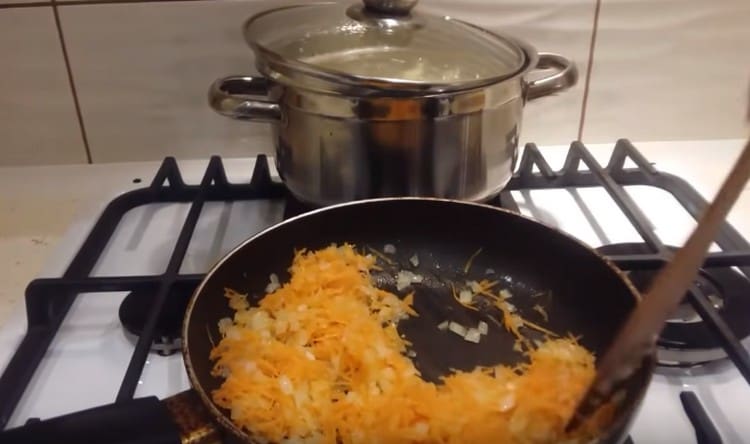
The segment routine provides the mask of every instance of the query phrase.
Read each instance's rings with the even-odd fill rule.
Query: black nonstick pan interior
[[[315,249],[346,242],[363,249],[372,248],[382,253],[386,244],[395,245],[396,253],[387,255],[394,263],[375,276],[379,285],[395,292],[394,267],[409,270],[425,277],[423,283],[412,285],[415,291],[414,306],[420,316],[400,322],[399,329],[413,345],[415,363],[425,379],[435,381],[452,369],[471,369],[478,365],[515,364],[525,357],[514,348],[515,337],[489,321],[490,333],[478,344],[469,343],[452,332],[438,330],[437,325],[448,319],[466,325],[476,325],[479,320],[487,320],[487,313],[467,310],[453,300],[449,283],[486,279],[500,281],[496,289],[505,288],[513,295],[511,300],[523,317],[559,334],[580,336],[580,343],[598,355],[604,350],[629,312],[637,302],[636,292],[619,271],[592,250],[568,236],[518,215],[486,206],[431,199],[383,199],[331,207],[284,222],[244,243],[217,265],[197,291],[188,309],[184,333],[185,359],[193,384],[222,424],[241,434],[231,423],[226,412],[212,406],[209,393],[220,385],[221,380],[211,375],[210,349],[220,338],[217,325],[219,319],[233,315],[224,296],[224,288],[228,287],[257,299],[262,297],[271,273],[276,273],[283,283],[288,277],[287,270],[297,249]],[[649,365],[630,381],[622,419],[612,433],[615,443],[626,426],[633,406],[639,402],[648,382]],[[467,261],[479,250],[468,273],[463,273]],[[534,309],[535,305],[542,306],[550,320]],[[416,254],[419,264],[415,268],[409,259]]]

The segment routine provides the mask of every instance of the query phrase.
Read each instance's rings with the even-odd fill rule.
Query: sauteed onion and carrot
[[[348,244],[311,251],[297,251],[290,269],[290,279],[283,283],[273,276],[264,296],[257,305],[251,305],[247,296],[228,288],[226,294],[235,317],[220,320],[221,340],[211,352],[215,375],[223,379],[222,385],[212,393],[213,401],[230,412],[233,421],[261,442],[362,443],[584,443],[596,436],[612,420],[614,409],[602,409],[590,423],[570,434],[563,432],[567,420],[595,373],[594,356],[571,336],[561,337],[547,330],[544,341],[529,341],[522,332],[527,328],[546,329],[527,321],[514,311],[507,290],[498,289],[495,281],[470,282],[466,289],[451,289],[458,303],[472,310],[480,302],[494,306],[498,313],[496,325],[481,322],[476,326],[459,325],[449,320],[435,327],[463,336],[468,343],[480,341],[490,328],[504,328],[517,337],[516,346],[527,358],[517,366],[478,367],[470,371],[455,371],[444,376],[438,384],[422,379],[413,361],[415,355],[408,340],[398,332],[399,321],[420,315],[413,307],[414,293],[410,291],[414,276],[400,277],[398,295],[374,286],[372,276],[383,254],[361,253]]]

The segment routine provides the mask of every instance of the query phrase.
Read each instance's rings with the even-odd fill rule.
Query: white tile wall
[[[45,164],[86,162],[85,151],[58,37],[51,7],[0,9],[0,131],[0,165]]]
[[[621,136],[637,140],[668,140],[742,138],[747,134],[745,119],[750,81],[750,0],[602,0],[599,24],[583,139],[587,142],[607,142]]]
[[[543,98],[528,104],[525,110],[521,142],[535,142],[541,144],[566,144],[577,138],[584,90],[584,76],[588,62],[588,55],[594,20],[595,0],[422,0],[418,6],[432,12],[448,15],[473,23],[491,30],[504,32],[523,39],[535,46],[539,52],[556,52],[573,59],[581,73],[579,83],[572,89],[555,96]]]
[[[232,121],[214,114],[206,104],[206,88],[218,76],[254,71],[252,56],[239,31],[245,17],[277,3],[272,0],[216,0],[101,3],[97,0],[75,5],[59,0],[58,7],[86,132],[94,162],[158,159],[169,154],[184,158],[221,154],[227,156],[251,155],[271,149],[268,127]],[[750,0],[601,0],[601,9],[583,136],[585,142],[609,142],[623,136],[638,140],[729,138],[744,137],[743,113],[750,75]],[[0,0],[0,56],[5,63],[0,75],[0,164],[81,162],[86,158],[51,9],[47,6],[26,7],[9,4],[35,0]],[[575,89],[527,104],[521,140],[546,144],[565,144],[578,137],[596,0],[420,0],[419,8],[464,19],[490,29],[505,31],[529,41],[541,51],[559,52],[576,60],[582,77]]]
[[[270,137],[265,125],[232,121],[216,114],[208,108],[206,96],[209,84],[220,76],[254,71],[252,54],[245,44],[240,31],[243,19],[260,9],[256,1],[215,1],[170,2],[60,6],[60,12],[90,147],[94,162],[159,159],[167,155],[190,158],[219,154],[227,156],[247,156],[268,149]]]

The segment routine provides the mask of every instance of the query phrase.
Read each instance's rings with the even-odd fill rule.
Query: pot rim
[[[248,18],[243,25],[244,38],[256,56],[256,66],[260,73],[272,80],[288,86],[321,92],[354,96],[420,96],[462,92],[479,89],[505,81],[516,79],[536,67],[539,57],[537,49],[527,42],[518,38],[490,30],[459,19],[448,18],[453,22],[473,29],[493,39],[506,42],[518,48],[524,59],[518,69],[509,73],[470,81],[447,83],[429,83],[411,80],[370,77],[325,68],[296,59],[286,58],[251,39],[248,30],[254,22],[270,14],[289,9],[304,7],[309,7],[311,3],[305,3],[278,7],[262,11]],[[336,3],[323,1],[312,3],[323,5]]]

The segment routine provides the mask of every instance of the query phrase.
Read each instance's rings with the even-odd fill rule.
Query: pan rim
[[[253,436],[239,427],[218,408],[202,386],[195,373],[189,351],[188,328],[194,307],[208,282],[224,264],[247,245],[259,238],[282,227],[321,213],[336,210],[340,208],[387,202],[403,201],[440,202],[446,204],[479,208],[507,214],[544,227],[553,232],[568,239],[595,256],[620,278],[637,304],[642,298],[640,293],[624,272],[605,256],[580,240],[561,230],[522,214],[500,207],[485,203],[471,202],[454,199],[430,197],[413,197],[387,197],[358,200],[322,207],[298,215],[269,226],[246,239],[233,248],[215,263],[207,272],[192,294],[186,308],[181,330],[181,344],[183,361],[192,389],[196,391],[204,405],[223,428],[245,442],[251,442]],[[631,411],[641,404],[652,378],[656,360],[656,350],[653,350],[642,366],[647,373],[643,386],[639,391],[636,400],[626,413],[616,420],[600,439],[612,439],[611,432],[624,426],[626,422],[632,422],[637,412]]]

